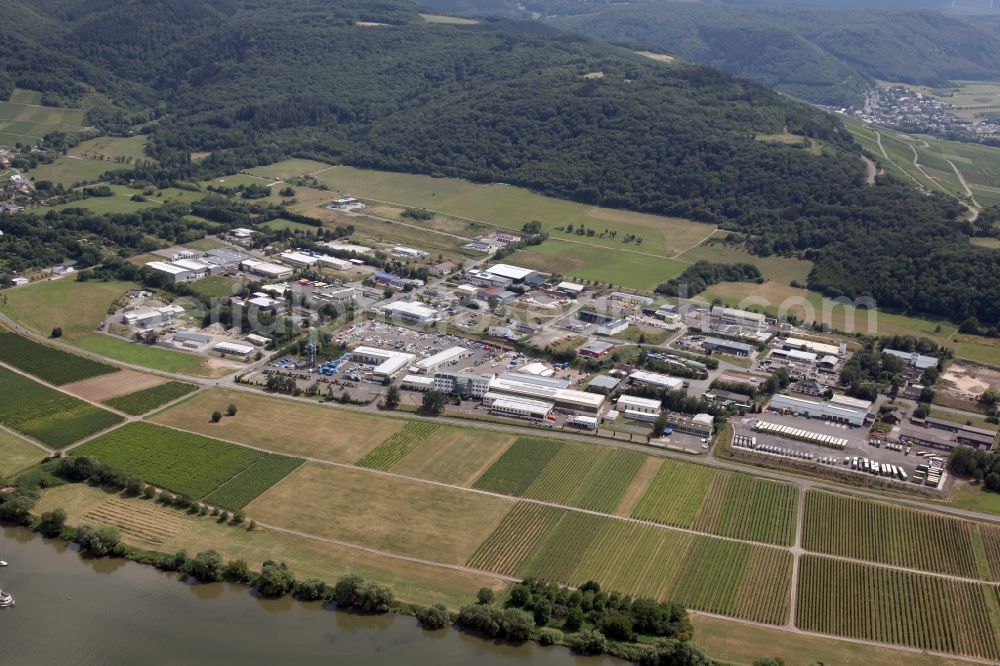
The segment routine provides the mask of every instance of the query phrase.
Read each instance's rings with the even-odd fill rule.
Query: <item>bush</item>
[[[156,490],[154,486],[150,484],[145,486],[143,492],[144,496],[148,499],[154,499],[156,495]]]
[[[644,666],[711,666],[712,662],[697,646],[689,642],[672,639],[662,639],[654,645],[652,649],[643,657],[640,663]]]
[[[94,528],[89,525],[84,525],[77,529],[76,540],[83,551],[89,552],[98,557],[102,557],[114,554],[122,555],[122,546],[119,533],[116,528],[109,526]]]
[[[263,563],[261,573],[256,579],[254,584],[259,595],[266,597],[279,597],[289,593],[293,588],[295,580],[292,573],[285,563],[277,563],[269,559]]]
[[[0,493],[0,520],[12,522],[26,526],[31,524],[32,519],[31,512],[35,503],[35,499],[27,494],[21,493],[14,494],[5,496]]]
[[[231,417],[236,416],[238,409],[236,405],[231,403],[228,406],[226,410],[226,414]]]
[[[333,597],[339,606],[369,613],[385,613],[389,612],[395,600],[393,591],[390,587],[374,582],[366,581],[361,577],[353,574],[342,577],[335,586]]]
[[[293,596],[302,601],[316,601],[328,599],[331,594],[330,588],[322,581],[318,579],[309,579],[295,583],[293,590]]]
[[[241,559],[237,559],[226,564],[222,571],[222,576],[224,580],[232,582],[246,583],[250,583],[254,577],[245,560]]]
[[[585,620],[583,610],[578,606],[569,609],[564,624],[566,630],[571,632],[579,630]]]
[[[493,603],[495,599],[495,595],[492,589],[487,587],[483,587],[478,591],[477,596],[477,603],[482,604],[489,605]]]
[[[445,607],[439,603],[433,606],[420,609],[416,614],[417,620],[424,629],[431,630],[436,630],[446,628],[450,621],[450,615]]]
[[[215,550],[208,550],[199,553],[186,564],[185,571],[187,574],[202,582],[215,582],[221,580],[224,567],[221,556]]]
[[[559,632],[551,629],[544,629],[539,632],[538,640],[541,645],[546,646],[553,645],[558,642],[559,636]]]
[[[245,520],[245,514],[240,510],[238,510],[233,513],[232,518],[230,522],[231,525],[238,525],[242,524]]]
[[[213,423],[217,423],[221,421],[222,417],[222,412],[221,412],[217,410],[213,412],[211,416],[211,420]]]
[[[584,630],[578,633],[572,634],[566,639],[567,646],[575,653],[583,655],[597,655],[602,654],[606,651],[607,641],[603,634],[599,631]]]
[[[50,336],[52,338],[58,338],[62,337],[63,333],[63,331],[61,327],[56,327],[52,329]]]

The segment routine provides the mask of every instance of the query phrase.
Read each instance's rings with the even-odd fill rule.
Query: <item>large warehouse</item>
[[[491,414],[515,418],[544,420],[550,415],[554,407],[553,403],[514,396],[492,393],[486,394],[483,398],[483,404],[489,408]]]
[[[459,346],[454,346],[419,361],[415,365],[420,373],[432,374],[441,368],[466,357],[471,353],[467,348]]]
[[[663,374],[655,373],[641,370],[637,370],[630,373],[628,377],[631,383],[648,386],[660,389],[675,390],[683,388],[683,380]]]
[[[812,418],[819,418],[846,424],[857,427],[864,425],[867,414],[867,410],[831,402],[821,402],[808,400],[787,395],[775,395],[771,401],[769,408],[773,411],[787,411]]]
[[[718,306],[713,306],[710,312],[711,323],[713,327],[728,326],[737,326],[753,330],[760,330],[764,328],[765,324],[765,315],[760,313],[751,312],[737,309]]]
[[[752,345],[719,338],[709,337],[705,337],[702,343],[703,349],[707,352],[712,352],[740,357],[749,357],[756,351],[756,347]]]
[[[382,381],[391,379],[397,375],[412,362],[415,357],[413,354],[364,346],[360,346],[351,351],[351,360],[357,362],[376,366],[372,370],[375,379]]]
[[[398,301],[388,304],[382,308],[382,313],[386,316],[393,318],[398,318],[403,321],[424,325],[429,325],[438,321],[440,317],[437,311],[422,304],[417,302],[403,301]]]
[[[661,403],[659,400],[643,398],[635,396],[623,395],[618,398],[616,405],[617,409],[627,417],[637,420],[648,421],[654,421],[659,417],[661,410]]]
[[[515,284],[539,284],[546,279],[534,270],[500,263],[486,269],[487,273],[511,280]]]
[[[557,407],[566,411],[590,414],[599,414],[605,406],[606,400],[604,395],[580,391],[568,388],[569,382],[565,380],[518,373],[506,373],[490,381],[490,393],[511,395],[536,400],[550,401]]]

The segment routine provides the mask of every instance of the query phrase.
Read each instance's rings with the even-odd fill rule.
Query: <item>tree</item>
[[[212,413],[211,418],[212,423],[217,423],[221,421],[223,415],[221,411],[216,410]]]
[[[222,558],[216,551],[210,550],[199,552],[195,557],[188,561],[185,572],[197,580],[203,582],[213,582],[221,580],[224,567]]]
[[[260,575],[256,578],[255,586],[259,594],[265,597],[280,597],[290,592],[294,584],[294,576],[286,564],[268,560],[263,563]]]
[[[228,405],[226,410],[226,414],[231,417],[236,416],[238,409],[235,404],[232,403]]]
[[[586,630],[570,635],[567,639],[567,645],[573,652],[583,655],[598,655],[605,652],[607,643],[605,636],[599,631],[595,630]]]
[[[61,327],[54,327],[51,332],[50,337],[53,338],[58,338],[62,337],[63,331]]]
[[[773,657],[764,657],[756,659],[752,662],[752,666],[785,666],[785,662],[781,658]]]
[[[508,601],[511,606],[520,607],[526,606],[531,601],[531,590],[529,586],[524,583],[520,583],[511,587],[508,596]]]
[[[564,629],[571,632],[579,630],[583,623],[585,618],[583,610],[578,606],[573,606],[568,612],[564,624]]]
[[[477,603],[480,604],[489,605],[493,603],[495,599],[495,595],[492,589],[487,587],[482,587],[477,594]]]
[[[390,410],[396,409],[400,403],[400,393],[398,387],[394,385],[390,385],[387,390],[382,403],[384,408]]]
[[[441,392],[432,390],[424,394],[421,406],[421,413],[427,415],[436,416],[443,413],[446,402],[446,397]]]
[[[633,625],[631,619],[623,613],[613,613],[605,615],[601,618],[597,625],[597,629],[609,639],[619,641],[626,641],[631,638],[633,631]]]
[[[65,525],[67,514],[61,507],[42,513],[38,527],[38,531],[48,537],[56,537],[60,535]]]
[[[297,599],[303,601],[317,601],[327,599],[332,594],[332,590],[322,581],[314,578],[303,581],[296,582],[293,589],[293,596]]]
[[[253,574],[250,570],[245,560],[241,559],[237,559],[227,563],[221,573],[223,579],[231,582],[248,583],[253,580]]]
[[[687,641],[682,641],[674,639],[664,639],[657,642],[652,649],[640,662],[645,666],[711,666],[712,662],[697,646]]]
[[[417,620],[424,629],[431,630],[436,630],[446,628],[450,621],[450,615],[446,607],[440,604],[436,604],[430,607],[423,608],[417,611],[416,616]]]

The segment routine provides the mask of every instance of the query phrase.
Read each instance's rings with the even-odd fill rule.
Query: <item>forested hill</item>
[[[127,177],[164,184],[299,155],[364,166],[516,184],[579,201],[694,218],[746,233],[754,251],[806,254],[818,263],[811,285],[832,294],[871,295],[902,309],[920,297],[921,311],[960,319],[975,313],[983,323],[1000,320],[1000,253],[970,247],[966,228],[956,223],[958,205],[939,197],[927,197],[894,180],[867,186],[858,149],[838,119],[749,82],[693,64],[656,62],[617,47],[559,32],[537,22],[482,21],[474,25],[428,24],[405,0],[213,0],[209,2],[158,0],[21,0],[21,6],[44,12],[53,28],[39,35],[13,22],[0,22],[0,32],[16,33],[32,66],[19,70],[4,59],[8,80],[26,88],[73,80],[72,67],[89,77],[80,81],[108,93],[124,110],[146,108],[148,147],[161,165]],[[108,130],[127,132],[129,116],[94,112],[89,121]],[[978,276],[957,284],[949,272],[958,264]],[[810,139],[795,145],[766,138],[789,133]],[[966,297],[960,302],[938,298],[938,293],[960,288]],[[212,151],[210,157],[192,164],[191,152]],[[884,267],[899,266],[898,278],[885,279]],[[919,264],[924,282],[908,279]],[[860,247],[866,260],[847,261]],[[36,58],[37,53],[59,53],[59,59]]]
[[[837,11],[828,7],[761,6],[760,2],[731,4],[653,0],[624,3],[607,1],[537,0],[522,5],[511,0],[425,0],[430,5],[453,11],[515,15],[534,12],[556,27],[601,39],[674,54],[744,77],[800,98],[819,103],[842,106],[859,104],[863,93],[876,79],[937,86],[956,80],[994,80],[1000,71],[1000,12],[972,15],[926,11],[928,3],[914,4],[899,10],[878,10],[892,3],[843,3],[852,11]]]

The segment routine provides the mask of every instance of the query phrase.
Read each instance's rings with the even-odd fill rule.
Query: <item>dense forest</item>
[[[539,23],[489,19],[474,25],[427,24],[405,0],[289,0],[144,1],[20,0],[21,5],[44,9],[49,28],[41,35],[14,20],[0,24],[0,33],[35,44],[40,55],[58,49],[61,59],[36,58],[35,81],[77,81],[107,94],[122,112],[90,114],[90,122],[113,132],[129,132],[129,119],[142,109],[150,154],[159,161],[113,174],[115,182],[140,181],[162,186],[300,155],[360,166],[522,185],[547,194],[584,202],[691,218],[745,233],[754,252],[805,256],[817,263],[808,285],[831,295],[874,296],[881,306],[961,320],[974,316],[986,326],[1000,321],[1000,253],[968,245],[971,229],[955,221],[960,208],[942,196],[926,196],[889,177],[867,186],[859,149],[838,119],[759,86],[698,65],[654,62],[617,47],[560,32]],[[819,152],[757,137],[785,131],[812,138]],[[196,163],[189,158],[195,150],[212,153]]]
[[[859,105],[864,92],[876,79],[936,86],[956,80],[994,80],[1000,68],[1000,12],[981,15],[946,14],[927,10],[944,8],[946,3],[940,0],[924,2],[791,2],[778,5],[812,5],[807,7],[771,6],[761,2],[716,3],[651,0],[627,3],[605,1],[545,0],[523,3],[512,0],[424,0],[428,4],[443,11],[512,16],[539,14],[551,25],[588,36],[681,56],[758,82],[791,95],[819,103],[841,106]]]

